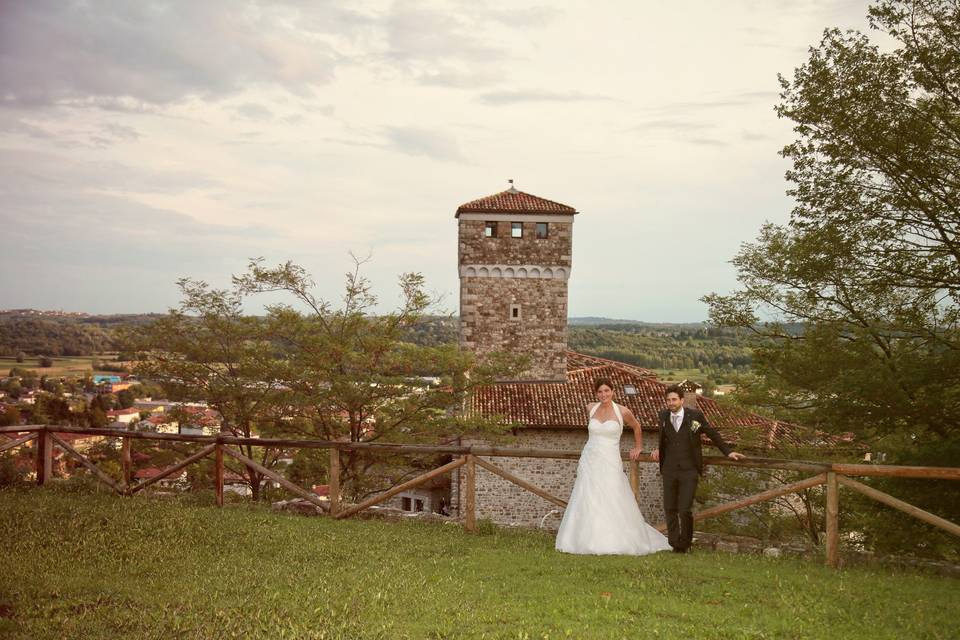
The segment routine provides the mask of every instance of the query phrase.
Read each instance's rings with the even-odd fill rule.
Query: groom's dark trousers
[[[678,431],[673,427],[668,409],[659,413],[660,426],[659,449],[661,474],[663,482],[663,496],[669,543],[674,549],[685,551],[692,544],[693,530],[692,506],[699,478],[703,471],[701,433],[706,434],[715,445],[727,456],[733,449],[707,421],[703,413],[697,409],[684,408],[684,418]],[[694,422],[700,426],[694,430]]]
[[[666,430],[665,437],[668,441],[662,468],[664,507],[668,532],[668,541],[673,548],[680,550],[686,549],[691,545],[693,532],[692,506],[698,483],[699,473],[692,449],[691,437],[684,426],[678,434],[672,427]]]

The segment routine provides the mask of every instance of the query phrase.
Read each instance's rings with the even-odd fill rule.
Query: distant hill
[[[591,317],[572,317],[568,318],[568,326],[619,326],[617,327],[629,326],[644,327],[653,330],[661,330],[670,332],[684,330],[686,331],[703,329],[706,325],[704,322],[684,323],[653,323],[628,319],[615,319],[603,317]]]
[[[0,356],[14,356],[20,352],[30,355],[70,356],[87,355],[119,350],[117,331],[120,327],[142,325],[156,318],[158,314],[89,315],[80,313],[44,312],[33,310],[10,310],[0,312]]]

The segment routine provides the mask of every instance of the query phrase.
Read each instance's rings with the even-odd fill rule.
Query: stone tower
[[[456,216],[459,222],[460,324],[459,335],[460,346],[479,355],[499,350],[530,355],[530,368],[519,378],[526,380],[566,382],[567,285],[572,265],[572,228],[576,211],[572,207],[524,193],[512,187],[506,191],[463,204],[457,209]]]

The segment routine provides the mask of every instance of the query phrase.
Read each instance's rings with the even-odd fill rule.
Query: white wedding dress
[[[616,418],[602,422],[593,417],[600,405],[595,405],[590,413],[588,440],[582,450],[572,491],[556,537],[556,549],[562,552],[577,554],[600,554],[643,555],[671,549],[667,538],[646,522],[639,508],[624,471],[620,448],[623,420],[619,407],[614,403]]]

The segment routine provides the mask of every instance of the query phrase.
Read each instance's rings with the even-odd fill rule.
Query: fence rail
[[[502,457],[577,460],[580,451],[483,446],[445,446],[237,437],[231,435],[201,436],[153,433],[140,431],[36,425],[16,427],[0,427],[0,452],[36,442],[36,482],[42,486],[51,478],[54,448],[59,448],[119,494],[129,496],[210,456],[214,458],[213,476],[217,506],[223,506],[224,456],[232,458],[338,519],[351,517],[400,493],[460,468],[465,468],[464,499],[461,513],[466,531],[476,531],[476,470],[478,466],[560,507],[566,507],[566,501],[485,459]],[[753,457],[740,462],[717,456],[704,456],[707,465],[809,472],[812,477],[697,512],[693,520],[700,521],[785,495],[824,485],[826,518],[825,561],[830,566],[839,567],[839,487],[846,487],[960,537],[960,526],[853,479],[849,476],[960,480],[960,468],[833,463]],[[341,500],[341,453],[359,451],[386,454],[455,456],[454,460],[354,505],[342,505]],[[330,458],[328,502],[238,451],[237,445],[283,449],[329,449]],[[138,483],[132,481],[131,440],[171,441],[207,445],[183,460]],[[120,438],[122,442],[121,457],[123,478],[119,483],[57,434],[76,434]],[[629,463],[631,487],[639,500],[639,462],[653,463],[648,454],[633,462],[625,453],[622,458]],[[656,526],[665,531],[665,523]]]

